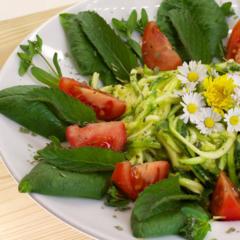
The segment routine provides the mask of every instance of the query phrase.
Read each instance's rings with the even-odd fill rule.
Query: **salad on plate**
[[[19,46],[19,75],[22,76],[28,72],[42,84],[36,85],[21,85],[0,90],[0,113],[33,132],[50,140],[44,148],[37,151],[34,158],[36,163],[32,170],[19,182],[19,191],[57,196],[103,199],[107,206],[125,208],[132,203],[131,222],[132,235],[139,238],[158,237],[166,235],[179,235],[188,240],[203,240],[211,229],[211,221],[223,221],[240,220],[240,194],[238,188],[240,184],[240,23],[235,15],[230,2],[219,5],[213,0],[162,0],[155,19],[149,19],[146,8],[139,13],[134,9],[126,20],[113,18],[110,25],[95,11],[83,11],[76,14],[64,13],[59,16],[60,23],[64,30],[72,60],[81,75],[89,77],[89,81],[80,81],[63,75],[57,53],[49,60],[42,52],[43,39],[36,34],[36,39]],[[236,23],[229,37],[227,20],[234,15]],[[45,64],[44,68],[36,64],[35,58],[41,59]],[[227,44],[222,43],[227,37]]]

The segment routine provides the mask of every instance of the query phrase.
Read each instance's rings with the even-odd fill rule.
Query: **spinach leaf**
[[[64,13],[60,15],[60,21],[66,34],[67,39],[70,49],[73,58],[78,68],[79,72],[83,75],[90,75],[94,73],[94,72],[98,72],[104,85],[108,85],[115,84],[116,81],[110,69],[107,67],[102,58],[84,33],[80,24],[77,19],[76,15]]]
[[[65,131],[66,125],[60,120],[57,117],[44,103],[34,101],[30,101],[25,97],[33,89],[38,89],[38,87],[32,86],[19,86],[5,89],[0,92],[0,113],[4,115],[14,121],[34,132],[48,138],[53,135],[57,137],[62,140],[66,139],[65,138]]]
[[[128,21],[123,20],[119,20],[114,18],[112,20],[112,25],[115,31],[121,38],[131,49],[136,55],[141,62],[142,60],[142,56],[140,44],[132,38],[132,34],[134,30],[128,26]],[[131,19],[130,16],[129,19]],[[136,28],[138,27],[136,26],[135,26]]]
[[[130,71],[138,65],[136,56],[132,52],[126,45],[115,33],[102,17],[94,12],[86,11],[78,13],[78,19],[80,23],[84,33],[85,33],[89,40],[94,46],[102,57],[104,61],[107,65],[112,71],[116,78],[120,81],[127,82],[129,78]]]
[[[42,87],[43,88],[34,89],[28,94],[27,99],[31,100],[32,101],[37,101],[45,103],[51,106],[55,111],[58,117],[67,123],[85,125],[86,123],[95,122],[96,120],[96,116],[94,111],[89,107],[82,103],[78,100],[71,97],[67,95],[58,89],[54,88],[50,88]]]
[[[42,103],[38,102],[30,102],[26,100],[24,96],[20,96],[14,97],[0,98],[0,113],[30,130],[38,134],[48,138],[53,135],[57,137],[62,140],[66,139],[65,138],[65,133],[66,125],[60,120],[57,117],[47,106]]]
[[[147,13],[145,9],[142,9],[141,13],[141,17],[138,21],[137,11],[133,10],[130,14],[127,20],[123,19],[119,20],[115,18],[112,19],[112,25],[115,31],[121,38],[132,50],[136,55],[141,63],[142,61],[142,55],[141,48],[140,44],[136,41],[134,39],[132,36],[133,32],[136,31],[142,34],[148,21],[148,17]]]
[[[135,9],[131,12],[127,20],[122,19],[120,20],[119,20],[115,18],[112,19],[112,25],[115,31],[121,36],[130,38],[133,32],[136,31],[140,33],[142,35],[147,24],[149,20],[148,19],[148,15],[145,9],[143,8],[141,11],[141,15],[140,19],[138,19],[137,12]]]
[[[136,41],[130,38],[126,40],[126,42],[136,55],[139,59],[142,63],[142,53],[140,44]]]
[[[222,46],[221,42],[223,38],[227,36],[228,28],[225,17],[221,9],[214,0],[204,0],[200,1],[196,0],[164,0],[161,5],[158,12],[158,23],[161,30],[165,33],[169,40],[180,54],[180,55],[184,56],[184,60],[192,59],[195,60],[201,60],[205,63],[211,62],[212,58],[215,57],[222,58]]]
[[[189,205],[182,208],[181,211],[186,217],[187,218],[185,223],[183,227],[181,228],[179,232],[185,239],[190,240],[204,240],[207,234],[211,229],[209,222],[210,219],[208,215],[203,208],[198,205],[194,204],[189,204]]]
[[[129,16],[126,22],[128,31],[129,31],[129,35],[131,35],[133,31],[134,31],[137,25],[137,11],[134,9]]]
[[[114,30],[121,36],[126,36],[128,31],[127,24],[125,20],[119,20],[115,18],[113,18],[112,21],[112,25]]]
[[[36,86],[27,85],[25,86],[14,86],[0,91],[0,113],[20,124],[32,131],[45,137],[55,136],[62,140],[65,140],[65,132],[66,126],[70,123],[76,123],[83,124],[86,122],[90,122],[95,121],[96,117],[92,109],[84,105],[78,101],[66,95],[59,90]]]
[[[43,194],[48,195],[60,196],[69,197],[83,197],[97,199],[101,199],[106,192],[109,184],[110,179],[110,175],[105,173],[76,173],[60,170],[53,166],[45,163],[40,163],[34,167],[31,172],[22,179],[19,185],[19,192],[30,192]]]
[[[34,90],[36,89],[40,89],[41,87],[42,86],[34,85],[21,85],[19,86],[15,86],[3,89],[4,90],[0,90],[0,99],[2,99],[6,97],[12,97],[23,96],[29,94]]]
[[[160,28],[160,31],[164,33],[167,37],[170,42],[176,51],[178,52],[182,59],[183,59],[186,61],[190,60],[190,57],[179,38],[178,34],[176,30],[173,26],[172,22],[171,22],[168,14],[170,11],[170,10],[174,9],[175,3],[176,5],[176,7],[180,8],[180,4],[178,7],[177,2],[178,1],[172,1],[163,1],[161,4],[157,14],[157,23]]]
[[[184,226],[186,219],[186,218],[183,213],[180,212],[180,209],[175,208],[175,209],[168,211],[164,211],[157,215],[153,216],[149,218],[144,221],[139,221],[133,214],[131,217],[131,225],[132,231],[134,236],[138,238],[158,237],[160,236],[178,234],[179,230],[180,229]]]
[[[137,220],[142,221],[159,214],[165,211],[171,211],[174,207],[179,208],[181,205],[181,201],[186,200],[190,200],[195,201],[199,199],[199,197],[195,195],[184,194],[180,188],[179,181],[178,177],[171,177],[160,182],[152,185],[145,189],[136,200],[134,209],[132,214],[136,217]]]
[[[131,226],[135,237],[154,237],[172,234],[179,234],[180,232],[185,236],[195,236],[198,234],[202,237],[209,231],[209,223],[208,225],[209,217],[205,212],[198,204],[199,196],[186,194],[181,191],[178,177],[170,177],[170,178],[163,180],[156,184],[150,186],[143,191],[136,201],[131,218]],[[204,240],[201,237],[196,240]],[[197,223],[193,221],[197,219]]]
[[[141,34],[143,34],[145,28],[149,20],[147,12],[144,8],[141,10],[141,17],[138,21],[137,23],[136,30]]]
[[[192,13],[188,11],[180,9],[176,9],[178,10],[172,10],[169,12],[169,16],[171,21],[177,32],[180,40],[184,46],[190,58],[196,60],[200,60],[205,63],[210,63],[212,59],[212,58],[209,46],[206,42],[206,37],[203,30],[200,28],[199,24],[195,21],[194,21]],[[192,23],[187,27],[186,28],[186,23]]]
[[[123,153],[119,152],[115,152],[109,149],[100,148],[94,147],[84,147],[72,149],[68,149],[52,143],[43,149],[38,151],[38,158],[42,159],[46,162],[55,166],[58,168],[75,172],[89,172],[106,171],[110,171],[114,170],[116,162],[121,162],[125,160]]]
[[[59,84],[59,78],[56,77],[42,69],[37,67],[32,67],[31,70],[32,75],[39,81],[53,88],[58,88]]]

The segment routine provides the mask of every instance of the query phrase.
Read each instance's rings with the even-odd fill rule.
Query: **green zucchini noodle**
[[[166,160],[170,161],[174,174],[180,175],[180,184],[192,192],[201,194],[204,189],[204,184],[203,180],[208,174],[217,175],[218,171],[228,168],[231,177],[236,179],[236,169],[233,158],[233,153],[229,155],[237,138],[237,134],[233,133],[229,133],[225,131],[208,135],[204,135],[192,124],[184,124],[180,117],[182,113],[181,99],[178,93],[181,89],[181,84],[177,77],[177,71],[154,71],[146,67],[133,69],[130,75],[130,82],[123,85],[121,84],[104,87],[101,90],[111,94],[127,103],[127,109],[124,115],[121,119],[125,124],[128,136],[126,156],[129,161],[133,164],[138,164],[161,160]],[[214,67],[220,72],[228,71],[230,62],[224,64],[219,64]]]

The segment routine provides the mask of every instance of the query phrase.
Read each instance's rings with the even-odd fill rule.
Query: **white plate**
[[[34,194],[31,196],[43,206],[56,215],[64,221],[87,233],[92,235],[99,239],[114,240],[129,240],[134,239],[131,234],[129,217],[131,212],[117,212],[112,208],[104,206],[104,202],[86,199],[67,198],[53,197]],[[32,166],[29,162],[37,149],[43,148],[47,141],[43,137],[29,135],[19,132],[19,125],[0,115],[0,147],[1,153],[6,164],[14,177],[18,181],[31,170]],[[149,14],[153,18],[156,14],[157,9],[159,6],[159,0],[130,0],[132,1],[124,0],[119,1],[107,0],[86,0],[66,11],[75,13],[85,10],[95,10],[103,16],[106,20],[110,21],[112,17],[127,17],[132,9],[137,9],[146,8]],[[63,70],[64,75],[69,76],[74,75],[74,71],[71,64],[66,56],[67,48],[64,33],[58,21],[58,17],[54,17],[35,32],[27,38],[34,39],[37,32],[43,38],[44,42],[44,54],[51,57],[56,50],[61,58],[61,64],[64,65]],[[29,75],[22,77],[18,76],[17,71],[19,63],[15,53],[20,49],[16,49],[8,60],[2,70],[0,78],[0,89],[15,85],[32,84],[39,84]],[[230,227],[234,227],[240,231],[240,222],[233,222],[221,223],[220,222],[212,224],[212,232],[208,234],[207,240],[215,238],[218,240],[235,240],[240,239],[240,234],[237,232],[229,234],[224,233]],[[166,240],[176,240],[181,238],[173,236],[167,236],[159,239]],[[237,0],[235,0],[234,8],[239,12]],[[123,230],[118,230],[115,226],[121,226]]]

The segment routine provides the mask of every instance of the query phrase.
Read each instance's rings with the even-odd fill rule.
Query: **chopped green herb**
[[[114,210],[117,212],[117,211],[122,212],[130,210],[132,208],[129,206],[125,206],[127,207],[118,207]]]
[[[20,132],[25,134],[29,134],[32,132],[30,130],[26,128],[21,126],[19,129]]]
[[[131,201],[128,198],[113,185],[108,189],[108,190],[105,203],[106,205],[116,207],[125,208],[125,206]]]
[[[227,234],[235,232],[236,230],[234,227],[230,227],[229,229],[225,231]]]
[[[117,230],[122,231],[123,231],[123,228],[121,226],[117,225],[118,226],[114,226]]]

